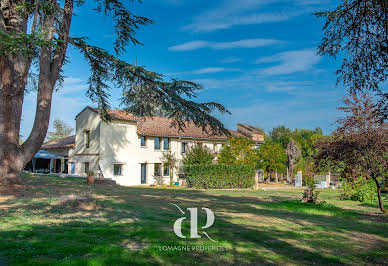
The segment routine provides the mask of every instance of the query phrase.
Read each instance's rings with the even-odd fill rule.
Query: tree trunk
[[[376,182],[375,183],[377,188],[377,193],[379,206],[380,210],[384,213],[386,212],[384,208],[383,203],[381,197],[381,187],[377,179],[375,178],[372,179]]]
[[[21,175],[21,171],[24,166],[21,157],[21,149],[19,143],[19,134],[22,108],[24,97],[24,89],[26,81],[26,73],[23,77],[26,61],[21,60],[23,58],[13,58],[6,56],[0,56],[0,77],[1,81],[0,92],[0,184],[5,186],[22,183]]]
[[[21,156],[21,149],[19,143],[19,135],[21,116],[24,97],[24,90],[27,80],[27,75],[31,61],[32,60],[21,55],[12,55],[2,54],[0,57],[0,184],[5,186],[22,183],[21,175],[21,171],[24,165]],[[22,33],[27,31],[27,19],[28,15],[18,11],[16,7],[22,1],[7,1],[1,3],[2,7],[1,14],[0,30],[16,33]]]
[[[289,166],[287,166],[286,171],[286,179],[289,184],[290,182],[290,178],[289,175],[290,177],[289,170]]]
[[[275,183],[278,183],[279,181],[278,177],[278,173],[279,172],[275,171]]]
[[[28,72],[31,64],[31,59],[21,55],[12,55],[2,54],[0,57],[0,184],[7,186],[22,183],[21,171],[39,149],[43,142],[47,132],[50,116],[53,89],[58,78],[60,70],[63,64],[67,46],[67,41],[71,23],[73,7],[73,0],[66,0],[63,14],[63,18],[58,35],[61,42],[56,46],[54,52],[51,46],[42,46],[40,53],[39,80],[35,118],[33,128],[29,137],[20,147],[19,142],[19,137],[20,125],[24,95]],[[0,30],[4,31],[20,33],[27,33],[27,27],[28,13],[18,11],[17,6],[26,1],[2,1],[2,11],[0,14]],[[54,29],[53,25],[54,21],[54,16],[43,16],[42,23],[42,29],[45,34],[46,40],[50,41],[53,37]]]
[[[269,170],[267,173],[267,178],[266,183],[270,183],[271,176],[271,172]]]

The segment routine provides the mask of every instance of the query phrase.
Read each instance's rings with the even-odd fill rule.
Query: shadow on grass
[[[318,264],[381,263],[386,255],[384,251],[388,244],[377,242],[380,246],[356,257],[348,248],[353,243],[346,243],[350,239],[345,235],[351,232],[387,237],[387,225],[383,223],[370,223],[365,216],[356,212],[346,211],[332,205],[317,205],[303,204],[297,201],[285,201],[281,196],[260,198],[251,196],[237,196],[213,195],[201,191],[141,188],[108,187],[103,185],[93,186],[91,193],[90,187],[79,180],[71,180],[59,179],[57,184],[54,180],[40,179],[31,184],[31,198],[38,200],[22,199],[12,199],[2,203],[0,207],[8,206],[1,214],[2,219],[6,219],[9,226],[0,231],[0,249],[11,264],[34,264],[38,263],[62,265],[151,264],[283,264],[287,263],[302,264]],[[216,222],[207,232],[220,242],[214,243],[205,238],[197,239],[181,239],[175,236],[172,229],[174,221],[181,216],[175,207],[167,203],[176,203],[183,209],[190,207],[209,207],[216,215]],[[94,207],[89,209],[54,204],[56,191],[70,192],[81,195],[92,193]],[[226,247],[229,251],[160,251],[161,246],[208,246],[213,245]],[[286,223],[305,226],[303,230],[292,230],[288,227],[283,228],[276,223],[272,226],[263,224],[256,216],[267,220],[278,219]],[[190,222],[183,222],[183,231],[188,234]],[[199,224],[205,225],[207,217],[199,216]],[[325,234],[324,231],[342,233],[338,235]],[[41,192],[42,184],[47,192]]]

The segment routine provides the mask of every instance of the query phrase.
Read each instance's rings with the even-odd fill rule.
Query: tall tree
[[[301,154],[301,150],[300,149],[297,145],[294,140],[291,140],[288,144],[286,148],[286,153],[288,157],[287,166],[287,181],[290,183],[292,183],[293,179],[293,171],[296,163],[298,159]]]
[[[316,144],[318,151],[316,155],[316,159],[319,164],[324,160],[339,166],[349,166],[356,170],[361,170],[363,178],[372,179],[375,183],[380,210],[385,213],[381,197],[381,186],[380,182],[388,172],[388,124],[381,121],[376,107],[372,97],[363,93],[359,98],[355,93],[344,99],[345,107],[338,108],[346,112],[346,117],[338,120],[339,127],[333,132],[332,136],[319,139]]]
[[[292,136],[292,130],[288,128],[287,128],[283,125],[279,125],[281,126],[278,126],[269,131],[268,137],[273,141],[281,144],[283,147],[285,149],[290,141]]]
[[[286,167],[287,156],[284,149],[281,144],[272,141],[266,140],[264,144],[259,147],[259,165],[260,167],[268,172],[275,172],[275,181],[277,184],[278,180],[278,176],[277,173],[284,170]],[[269,181],[269,175],[267,180]]]
[[[73,128],[65,123],[65,122],[59,119],[55,119],[53,123],[54,131],[52,132],[48,132],[47,135],[47,140],[50,141],[61,139],[67,137],[69,137],[73,131]]]
[[[325,18],[326,22],[323,28],[324,36],[319,47],[319,53],[322,55],[328,55],[335,57],[340,54],[343,59],[341,68],[337,71],[338,81],[344,84],[352,92],[365,91],[372,91],[377,92],[380,96],[379,106],[380,114],[386,118],[388,113],[388,93],[382,90],[381,85],[386,81],[388,74],[388,0],[342,0],[336,9],[329,11],[316,13],[317,16]]]
[[[218,163],[221,164],[229,164],[227,165],[236,164],[250,165],[256,167],[258,166],[259,160],[258,151],[255,147],[254,143],[250,140],[244,137],[233,137],[228,140],[228,143],[224,145],[218,156]]]
[[[102,118],[107,121],[111,120],[107,112],[109,108],[108,98],[111,87],[121,88],[123,92],[122,102],[125,110],[138,115],[151,116],[157,109],[173,119],[172,125],[184,129],[186,120],[191,120],[205,131],[210,131],[215,134],[228,133],[221,122],[211,115],[212,111],[218,110],[222,113],[228,112],[222,105],[213,102],[199,103],[193,100],[201,88],[198,84],[188,81],[174,79],[165,80],[163,75],[149,71],[142,67],[129,64],[119,58],[125,52],[127,45],[131,43],[135,45],[141,44],[134,36],[138,27],[152,23],[150,19],[133,14],[124,3],[132,1],[108,0],[87,1],[81,0],[65,0],[61,1],[51,0],[0,0],[0,184],[7,185],[21,183],[21,171],[43,143],[48,129],[54,87],[60,85],[62,67],[67,62],[66,53],[69,45],[75,47],[89,64],[90,70],[87,95],[98,105]],[[110,53],[102,48],[90,44],[84,36],[73,36],[70,31],[75,9],[90,9],[90,12],[96,12],[108,17],[113,21],[116,38],[114,42],[114,53]],[[33,80],[37,90],[35,119],[30,135],[22,145],[18,143],[23,102],[28,79]],[[84,28],[85,33],[93,31],[89,28]]]

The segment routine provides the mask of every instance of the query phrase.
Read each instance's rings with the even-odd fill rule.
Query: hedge
[[[194,165],[185,166],[184,170],[186,177],[186,182],[188,187],[198,188],[205,189],[219,189],[242,188],[250,188],[254,186],[255,182],[255,169],[253,166],[243,165],[211,165],[200,164]]]

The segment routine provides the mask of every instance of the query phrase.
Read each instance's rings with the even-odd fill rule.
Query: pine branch
[[[169,81],[164,81],[162,75],[145,69],[140,66],[135,66],[127,63],[117,58],[101,48],[87,44],[84,38],[70,38],[69,42],[79,49],[89,63],[91,71],[91,75],[88,81],[89,86],[87,94],[94,102],[97,102],[102,111],[102,117],[108,121],[107,109],[109,109],[109,105],[108,100],[109,96],[110,84],[123,90],[123,95],[121,101],[125,110],[139,116],[153,116],[156,112],[161,111],[167,116],[173,119],[172,126],[177,127],[182,131],[187,125],[187,121],[191,121],[205,132],[212,134],[230,134],[219,120],[213,117],[212,112],[230,113],[223,105],[214,102],[198,103],[190,99],[196,97],[201,86],[193,82],[173,79]]]

